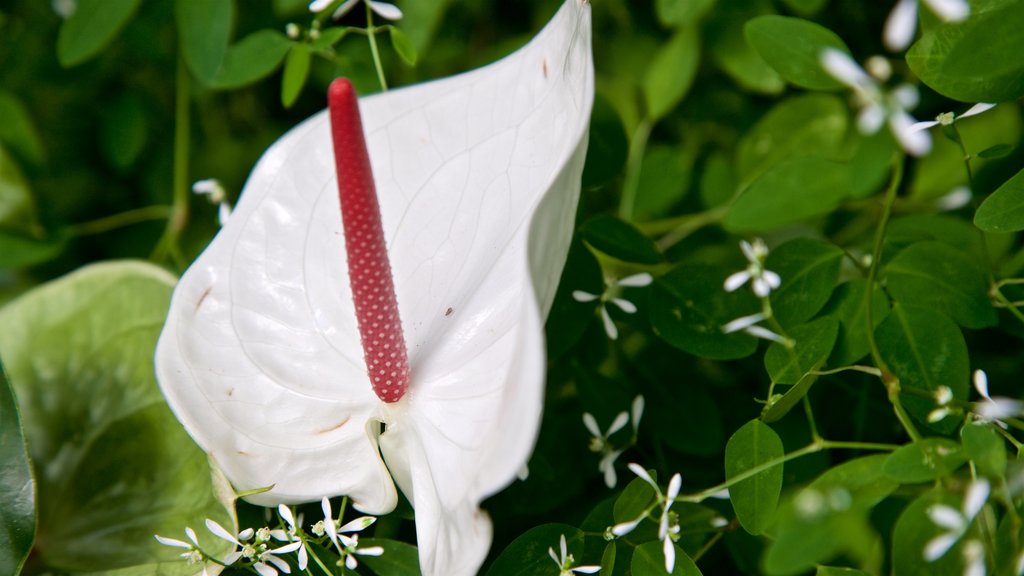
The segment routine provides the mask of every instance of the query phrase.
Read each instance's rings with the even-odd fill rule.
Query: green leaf
[[[968,391],[969,363],[967,347],[959,328],[946,316],[931,309],[895,303],[889,316],[876,328],[875,337],[883,360],[899,379],[902,386],[915,388],[933,393],[941,386],[949,387],[955,399],[966,400]],[[902,400],[910,414],[924,422],[934,406],[933,399],[903,394]],[[954,422],[934,424],[937,429],[945,431],[951,430]]]
[[[932,562],[925,562],[922,557],[922,552],[930,541],[941,534],[946,533],[947,529],[936,524],[928,515],[927,510],[935,505],[941,504],[960,510],[960,502],[958,497],[937,489],[925,493],[910,503],[899,516],[893,529],[892,546],[892,576],[960,576],[964,573],[962,548],[964,540],[969,538],[963,538],[941,557]]]
[[[968,459],[960,445],[954,441],[944,438],[927,438],[904,446],[890,454],[883,467],[885,475],[901,483],[914,483],[929,482],[949,475],[961,466]]]
[[[634,208],[634,217],[641,221],[652,217],[663,216],[675,205],[681,201],[689,189],[695,160],[695,150],[658,144],[648,147],[642,163]]]
[[[1024,26],[1024,12],[1014,1],[988,7],[972,6],[972,13],[965,22],[942,24],[926,32],[908,51],[906,59],[912,70],[924,83],[944,96],[966,102],[996,102],[1014,100],[1024,95],[1024,62],[1017,56],[1024,52],[1024,36],[1018,33]]]
[[[975,465],[982,474],[992,477],[1002,477],[1006,471],[1007,461],[1007,455],[1005,442],[991,424],[979,423],[972,423],[962,427],[960,433],[962,446],[966,455]]]
[[[754,535],[761,534],[772,522],[778,505],[783,476],[783,467],[780,463],[729,487],[730,500],[740,523],[747,532]],[[729,440],[725,450],[725,471],[727,479],[731,479],[743,473],[784,456],[782,441],[771,427],[758,420],[752,420],[739,429]]]
[[[390,38],[393,47],[405,63],[410,66],[415,66],[418,59],[418,55],[415,47],[406,35],[400,29],[395,26],[390,26]]]
[[[422,54],[428,49],[447,10],[451,4],[453,0],[403,0],[400,5],[404,15],[402,22],[403,29],[418,54]]]
[[[558,553],[560,538],[563,534],[566,538],[568,553],[579,561],[583,560],[583,544],[584,534],[577,528],[562,524],[546,524],[532,528],[517,538],[504,549],[487,572],[485,576],[531,576],[556,571],[547,549],[552,548]]]
[[[311,49],[315,52],[326,51],[330,51],[333,47],[336,44],[350,32],[349,27],[333,27],[322,31],[310,44]]]
[[[303,44],[293,44],[286,58],[281,90],[281,100],[284,107],[290,107],[297,99],[305,83],[309,73],[311,61],[311,54],[308,47]]]
[[[676,33],[653,57],[644,77],[643,92],[648,118],[655,121],[663,117],[680,103],[692,85],[699,64],[700,48],[699,35],[696,27],[689,27]]]
[[[783,3],[792,11],[803,16],[812,16],[821,11],[828,2],[828,0],[783,0]],[[821,573],[819,570],[819,576]]]
[[[715,456],[721,453],[724,437],[722,412],[716,401],[707,390],[708,386],[688,385],[671,380],[652,379],[645,387],[647,406],[644,417],[644,426],[668,447],[683,454],[699,456]],[[685,394],[686,402],[679,402],[680,394]]]
[[[585,222],[581,228],[580,235],[589,244],[596,249],[608,255],[623,261],[644,264],[657,264],[662,262],[663,258],[654,241],[627,222],[608,215],[599,215]]]
[[[722,152],[714,152],[705,161],[700,179],[700,196],[705,207],[715,207],[720,206],[731,200],[736,188],[734,169],[733,163]]]
[[[822,366],[831,352],[838,334],[838,321],[834,318],[826,316],[793,328],[787,333],[795,342],[794,348],[788,348],[780,343],[773,342],[766,351],[764,361],[766,369],[773,382],[781,384],[795,384],[809,372]]]
[[[115,99],[103,114],[100,130],[100,148],[111,165],[122,171],[127,170],[141,155],[145,146],[149,128],[148,124],[149,118],[143,100],[136,95],[129,93]]]
[[[975,225],[982,230],[989,232],[1006,233],[1024,230],[1024,171],[1023,169],[1001,185],[979,206],[974,218]]]
[[[764,406],[760,418],[762,422],[769,423],[776,422],[786,415],[804,398],[818,378],[819,375],[808,373],[801,378],[783,394],[779,398],[777,394]]]
[[[811,483],[808,488],[824,493],[840,488],[846,491],[850,498],[848,505],[849,509],[868,510],[872,508],[898,488],[898,484],[885,475],[882,468],[888,457],[888,454],[877,454],[850,460],[829,469]]]
[[[359,539],[359,547],[381,546],[384,550],[383,554],[377,556],[365,555],[359,556],[359,561],[370,567],[377,576],[419,576],[421,573],[419,564],[418,551],[416,546],[400,541],[378,538]]]
[[[620,117],[607,98],[598,93],[595,97],[590,123],[587,156],[582,177],[582,184],[584,189],[599,187],[606,184],[620,174],[625,163],[628,151],[628,141]]]
[[[745,31],[748,41],[760,54],[785,80],[799,87],[818,90],[830,90],[842,88],[842,84],[830,76],[820,64],[821,53],[827,48],[833,48],[849,53],[847,46],[835,33],[815,23],[797,18],[769,15],[754,18],[746,24]]]
[[[721,327],[739,317],[759,312],[759,307],[755,299],[744,291],[726,292],[723,287],[727,272],[719,268],[701,264],[682,264],[656,280],[652,288],[650,306],[650,320],[655,333],[674,347],[698,356],[714,359],[732,359],[744,357],[754,353],[758,342],[752,337],[741,332],[724,334]]]
[[[736,163],[742,181],[750,182],[771,168],[793,158],[808,156],[836,159],[840,153],[848,125],[848,108],[846,103],[836,95],[820,93],[808,93],[794,96],[783,100],[762,117],[742,138],[738,147]]]
[[[122,28],[133,16],[141,4],[141,0],[79,0],[73,14],[61,25],[57,42],[57,54],[60,64],[65,67],[75,66],[95,56],[113,40]]]
[[[717,0],[657,0],[655,4],[655,12],[660,23],[667,27],[679,27],[693,24],[703,16],[715,4]]]
[[[779,322],[785,327],[809,320],[827,303],[837,282],[843,257],[843,251],[832,243],[806,238],[798,238],[777,247],[770,252],[765,263],[766,268],[779,274],[782,281],[780,287],[772,291],[771,296],[772,309]]]
[[[591,294],[601,294],[605,288],[601,268],[593,254],[582,242],[575,240],[571,244],[563,271],[563,281],[559,283],[545,326],[546,341],[549,361],[558,358],[578,342],[594,317],[596,302],[586,303],[575,300],[571,294],[578,289]]]
[[[636,476],[630,481],[615,501],[613,512],[613,518],[616,523],[622,523],[632,521],[639,517],[655,498],[655,490],[644,480]],[[647,470],[651,477],[657,482],[656,470]]]
[[[850,175],[846,165],[814,157],[802,157],[784,162],[767,171],[750,185],[734,202],[723,223],[727,230],[737,233],[770,230],[829,213],[850,193]]]
[[[637,546],[633,554],[630,568],[633,575],[651,575],[668,574],[665,570],[665,558],[663,550],[663,543],[659,541],[654,541]],[[690,557],[681,549],[673,544],[675,551],[675,562],[670,576],[701,576],[701,572]]]
[[[28,183],[14,159],[7,153],[3,146],[0,146],[0,231],[16,232],[24,234],[33,234],[38,233],[39,229],[34,199]]]
[[[885,268],[887,289],[895,301],[916,306],[927,307],[944,313],[963,326],[971,328],[981,328],[996,324],[996,313],[987,295],[987,283],[986,276],[973,259],[963,251],[940,242],[918,242],[903,250],[893,258]]]
[[[0,231],[0,270],[16,269],[44,262],[52,259],[62,252],[65,246],[65,240],[61,238],[45,239],[37,239]]]
[[[182,54],[189,69],[199,81],[206,85],[213,85],[227,53],[234,16],[235,8],[233,0],[175,0],[175,16],[179,31],[179,38]]]
[[[25,434],[36,473],[39,505],[35,553],[40,563],[55,572],[91,572],[143,566],[141,573],[190,576],[196,571],[178,558],[178,551],[156,543],[153,534],[180,537],[185,526],[199,527],[207,516],[226,526],[236,525],[227,503],[217,498],[227,487],[215,488],[206,454],[194,445],[166,405],[153,376],[153,350],[169,304],[174,278],[155,266],[134,262],[112,262],[90,266],[40,287],[0,309],[0,347],[19,401]],[[208,552],[221,558],[232,545],[212,539],[203,544]]]
[[[45,153],[42,140],[29,112],[19,99],[12,93],[0,90],[0,118],[5,119],[0,124],[0,147],[5,146],[25,161],[37,166],[43,164]]]
[[[869,353],[868,330],[872,331],[889,315],[890,305],[884,291],[876,285],[872,292],[872,326],[867,326],[867,307],[866,292],[868,285],[867,280],[857,279],[839,285],[834,291],[830,300],[826,305],[823,313],[837,318],[840,322],[838,338],[828,362],[829,366],[841,366],[855,363]]]
[[[766,62],[747,40],[742,25],[750,19],[761,15],[773,13],[772,3],[767,0],[731,0],[718,6],[706,25],[707,35],[707,43],[710,47],[712,57],[716,64],[742,88],[765,95],[778,95],[785,87],[785,83],[781,76]]]
[[[28,455],[16,398],[4,371],[3,364],[0,362],[0,573],[14,575],[18,574],[33,545],[36,526],[36,488]]]
[[[211,87],[221,90],[237,88],[253,83],[272,73],[281,63],[291,46],[291,42],[279,31],[267,29],[254,32],[228,48],[222,64],[210,82]]]
[[[1014,149],[1014,147],[1008,144],[995,144],[978,152],[976,156],[987,159],[995,159],[1004,158],[1010,155],[1010,154]]]

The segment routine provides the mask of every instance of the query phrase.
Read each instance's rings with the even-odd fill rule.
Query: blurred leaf
[[[620,174],[625,163],[628,151],[628,141],[620,117],[605,96],[596,94],[589,129],[589,141],[582,179],[584,189],[602,186]]]
[[[803,157],[786,161],[767,171],[750,185],[734,202],[723,224],[727,230],[738,233],[769,230],[796,223],[809,218],[826,214],[836,208],[843,199],[849,196],[850,186],[850,173],[845,165],[814,157]]]
[[[782,281],[780,287],[772,291],[771,296],[772,309],[779,322],[786,327],[811,319],[827,302],[837,282],[844,253],[841,249],[831,243],[805,238],[799,238],[781,245],[770,252],[765,263],[766,268],[779,274]]]
[[[611,574],[615,566],[617,547],[615,541],[610,541],[606,546],[601,559],[601,570],[607,574]]]
[[[817,374],[807,373],[802,377],[779,397],[769,399],[769,403],[765,405],[760,416],[761,421],[768,423],[772,423],[781,419],[789,413],[807,394],[818,378]]]
[[[149,116],[142,100],[136,94],[128,93],[115,99],[104,112],[100,129],[100,147],[109,163],[119,170],[124,171],[135,163],[144,150],[149,129],[148,124]]]
[[[962,427],[960,432],[961,442],[965,453],[983,475],[995,478],[1001,477],[1005,474],[1007,465],[1007,454],[1005,442],[991,424],[979,423],[972,423]]]
[[[957,400],[966,400],[968,391],[969,363],[967,347],[959,328],[947,316],[932,309],[896,303],[888,316],[875,330],[875,338],[883,360],[900,380],[901,385],[933,393],[941,386],[948,386]],[[904,394],[902,400],[910,414],[923,421],[934,407],[933,399]],[[950,431],[955,423],[942,421],[931,426],[943,431]]]
[[[693,24],[706,13],[715,4],[717,0],[655,0],[655,12],[660,23],[667,27],[679,27]]]
[[[61,24],[57,42],[57,54],[60,64],[64,67],[72,67],[92,58],[105,48],[114,39],[121,29],[133,16],[141,4],[141,0],[78,0],[73,15]]]
[[[15,232],[26,234],[36,234],[39,230],[34,199],[28,183],[14,159],[8,154],[4,147],[0,145],[0,231]]]
[[[714,62],[741,87],[754,92],[769,95],[778,95],[785,87],[785,83],[781,76],[771,67],[749,43],[744,33],[744,24],[753,17],[774,13],[771,2],[767,0],[731,0],[720,4],[712,14],[707,25],[707,40]]]
[[[311,61],[311,54],[308,47],[303,44],[293,44],[286,58],[281,90],[281,101],[284,107],[288,108],[296,101],[308,77]]]
[[[485,576],[530,576],[557,571],[548,553],[548,548],[553,548],[558,555],[560,537],[565,535],[568,553],[577,559],[582,560],[584,534],[577,528],[562,524],[545,524],[530,529],[512,542],[508,547],[504,549],[487,572]]]
[[[866,572],[846,567],[838,567],[818,566],[815,576],[871,576]]]
[[[728,334],[722,333],[722,326],[740,317],[758,312],[760,307],[751,295],[741,291],[726,293],[723,286],[727,273],[722,269],[702,264],[682,264],[656,280],[651,291],[650,320],[655,332],[670,345],[692,354],[709,359],[733,359],[748,356],[756,350],[757,342],[754,338],[741,332]]]
[[[646,542],[635,549],[631,563],[631,570],[633,575],[652,575],[665,574],[665,559],[662,541]],[[675,548],[675,562],[670,576],[701,576],[701,572],[690,557],[682,550],[673,544]]]
[[[928,482],[947,476],[958,469],[967,459],[960,445],[954,441],[944,438],[927,438],[901,447],[889,455],[883,467],[885,474],[890,478],[904,484]]]
[[[736,188],[734,169],[733,164],[724,153],[715,151],[706,158],[700,180],[700,194],[704,206],[709,208],[719,206],[726,203],[732,198]]]
[[[228,48],[222,64],[210,82],[211,87],[220,90],[239,88],[257,81],[272,73],[280,64],[291,47],[291,43],[281,32],[268,29],[254,32]],[[322,33],[323,37],[335,28]]]
[[[365,564],[379,576],[420,576],[420,570],[417,546],[400,541],[379,538],[361,538],[358,543],[359,547],[364,548],[379,546],[385,550],[380,556],[360,555],[359,562]]]
[[[175,15],[178,26],[182,54],[189,69],[199,81],[206,85],[212,85],[227,54],[234,17],[235,8],[233,0],[175,0]]]
[[[648,118],[655,121],[665,116],[680,103],[690,88],[697,71],[700,58],[700,43],[696,26],[679,31],[654,54],[643,80],[643,91]]]
[[[1024,52],[1024,36],[1018,32],[1024,27],[1024,12],[1017,3],[1010,2],[984,8],[973,6],[971,16],[963,22],[942,24],[927,31],[908,51],[906,59],[913,72],[927,85],[944,96],[966,102],[997,102],[1013,100],[1024,95],[1024,62],[1017,56]]]
[[[847,131],[848,115],[846,103],[833,94],[809,93],[794,96],[781,101],[759,120],[757,124],[744,135],[739,144],[736,163],[742,181],[749,182],[773,167],[797,157],[811,156],[836,160]]]
[[[656,144],[648,147],[642,164],[634,210],[637,219],[655,216],[662,216],[681,200],[689,189],[695,155],[695,151],[685,148],[681,150],[677,147]]]
[[[37,166],[43,163],[45,152],[41,138],[29,112],[18,98],[14,94],[0,89],[0,116],[3,120],[0,124],[0,150],[5,146],[24,160]]]
[[[766,369],[773,382],[781,384],[794,384],[801,380],[809,371],[819,368],[823,365],[831,352],[838,334],[839,323],[836,319],[826,316],[805,324],[796,326],[788,331],[788,336],[796,341],[794,348],[788,348],[779,343],[771,343],[765,354],[764,361]]]
[[[178,551],[155,542],[153,534],[179,537],[184,526],[198,526],[208,516],[227,526],[235,525],[214,489],[206,454],[195,446],[167,407],[153,377],[153,351],[170,299],[174,278],[155,266],[134,262],[114,262],[90,266],[31,291],[0,310],[0,348],[16,390],[38,484],[39,521],[35,551],[39,561],[54,571],[86,572],[147,565],[143,573],[191,576],[196,569],[179,560]],[[204,548],[220,558],[232,545],[206,541]]]
[[[867,327],[867,303],[866,299],[867,281],[862,279],[856,279],[838,286],[824,309],[824,314],[835,316],[840,322],[838,338],[828,362],[829,366],[841,366],[855,363],[869,353],[868,330],[873,330],[889,315],[890,305],[884,291],[878,286],[874,287],[872,295],[872,327]]]
[[[971,328],[979,328],[994,325],[996,321],[995,311],[987,295],[987,283],[984,272],[980,270],[974,260],[962,251],[940,242],[918,242],[903,250],[892,259],[886,267],[886,286],[895,301],[941,311],[963,326]]]
[[[787,7],[794,12],[802,16],[812,16],[821,11],[828,2],[828,0],[782,0]],[[819,575],[822,574],[819,570]]]
[[[777,508],[783,480],[783,467],[780,463],[729,487],[729,495],[739,522],[748,533],[755,535],[761,534],[772,522]],[[725,473],[727,479],[731,479],[743,473],[784,456],[782,441],[771,427],[758,420],[752,420],[737,430],[729,440],[725,450]]]
[[[416,49],[409,39],[400,29],[395,26],[390,26],[390,37],[392,45],[395,50],[406,64],[410,66],[415,66],[417,62],[418,57]]]
[[[990,256],[993,243],[991,237],[987,240],[973,225],[962,218],[946,214],[913,214],[893,218],[890,224],[883,253],[883,261],[890,259],[901,250],[925,241],[936,241],[967,254],[974,260],[971,266],[975,269]]]
[[[977,227],[987,232],[1006,233],[1024,230],[1024,170],[1021,170],[985,199],[975,214],[974,222]]]
[[[995,144],[978,152],[977,156],[987,159],[997,159],[1006,157],[1010,155],[1014,149],[1014,147],[1008,144]]]
[[[787,81],[799,87],[817,90],[830,90],[842,88],[842,84],[830,76],[820,64],[820,57],[825,48],[834,48],[848,53],[849,49],[835,33],[815,23],[797,18],[772,15],[758,17],[748,22],[745,27],[747,39],[766,61]]]
[[[326,29],[321,31],[317,37],[313,39],[310,45],[313,51],[326,51],[330,49],[349,33],[349,28],[340,26]]]
[[[682,373],[666,378],[652,379],[644,390],[647,402],[643,426],[651,431],[664,445],[683,454],[699,456],[710,456],[720,454],[724,439],[722,411],[703,383],[694,381]],[[685,396],[686,402],[678,402],[681,395]]]
[[[451,4],[453,0],[402,0],[401,7],[403,14],[402,26],[416,53],[421,54],[425,53],[429,47],[443,18],[445,13]]]
[[[9,233],[0,231],[0,270],[22,268],[50,260],[62,252],[65,247],[65,239],[55,238],[47,240],[30,238],[17,234]]]
[[[613,512],[613,517],[615,524],[636,520],[652,502],[655,497],[655,491],[647,482],[638,477],[633,477],[615,501]],[[658,478],[656,471],[651,470],[647,471],[656,482]]]
[[[656,264],[661,262],[663,258],[654,241],[627,222],[608,215],[599,215],[585,222],[580,229],[580,237],[596,249],[610,256],[626,262],[646,264]]]
[[[0,573],[18,575],[33,544],[36,526],[36,490],[16,399],[3,367],[0,362]]]
[[[893,159],[897,149],[895,141],[889,130],[880,130],[873,135],[865,136],[854,130],[852,134],[853,149],[852,154],[847,161],[848,168],[851,174],[858,175],[851,184],[850,197],[856,199],[870,197],[883,189],[891,170]]]
[[[922,552],[931,540],[947,531],[932,520],[926,510],[939,503],[957,509],[961,508],[958,497],[935,488],[912,501],[901,513],[894,526],[892,540],[892,576],[960,576],[964,575],[962,548],[964,538],[938,559],[932,562],[923,562]]]
[[[548,360],[557,359],[579,341],[593,317],[597,302],[586,303],[576,301],[572,296],[573,291],[580,290],[593,294],[601,294],[605,288],[601,268],[593,254],[582,242],[576,240],[571,245],[554,300],[545,325]]]

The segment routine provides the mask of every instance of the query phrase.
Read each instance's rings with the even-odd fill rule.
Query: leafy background
[[[980,540],[988,573],[1014,574],[1022,550],[1021,421],[1007,417],[1008,428],[978,420],[971,371],[985,369],[993,396],[1022,398],[1024,316],[1016,309],[1024,260],[1019,232],[1024,226],[1020,99],[1024,92],[1024,5],[1007,0],[973,0],[967,22],[944,24],[921,3],[919,40],[903,54],[884,49],[880,32],[893,3],[828,0],[593,0],[597,91],[577,234],[548,325],[549,376],[545,419],[528,478],[485,503],[497,527],[487,574],[558,573],[546,552],[564,533],[577,562],[603,565],[605,574],[652,574],[663,570],[653,490],[623,466],[635,461],[664,481],[680,471],[684,496],[671,508],[679,528],[675,573],[962,574],[967,540]],[[337,75],[349,75],[363,94],[381,89],[365,38],[323,19],[317,35],[305,1],[9,0],[0,6],[0,299],[0,352],[9,376],[0,392],[0,572],[55,572],[195,573],[147,536],[157,531],[175,537],[208,516],[233,524],[233,506],[189,442],[155,433],[175,427],[152,382],[150,354],[174,280],[217,231],[216,208],[188,192],[194,180],[216,177],[234,199],[259,154],[283,132],[324,106],[324,88]],[[519,47],[556,11],[557,0],[506,3],[477,0],[404,0],[398,31],[380,36],[384,72],[393,87],[428,80],[485,64]],[[934,147],[920,159],[904,155],[888,129],[865,135],[857,129],[857,101],[818,64],[823,47],[847,51],[858,63],[883,54],[897,80],[919,88],[918,119],[965,110],[976,101],[1000,102],[994,110],[931,130]],[[720,327],[763,306],[746,288],[726,294],[724,278],[747,265],[737,243],[760,236],[771,249],[764,265],[783,279],[771,296],[771,328],[796,342],[792,349]],[[943,531],[927,515],[936,502],[959,509],[968,485],[985,479],[991,498],[950,552],[931,564],[921,556],[928,541]],[[581,414],[591,412],[603,431],[640,394],[647,402],[637,433],[628,426],[607,439],[620,455],[615,488],[608,488]],[[408,507],[378,521],[372,535],[382,542],[414,541]],[[407,574],[416,554],[389,543],[395,560],[366,564],[379,574]],[[605,529],[650,508],[654,519],[612,543],[603,538]],[[619,339],[609,339],[597,310],[612,297],[626,298],[639,308],[633,315],[608,305]],[[952,392],[948,418],[929,423],[940,386]],[[642,271],[655,276],[650,287],[616,287],[615,280]],[[263,510],[240,504],[240,525],[263,525]],[[947,194],[969,185],[972,200],[950,207]],[[111,532],[109,527],[143,518],[142,528]],[[605,296],[587,304],[573,297],[573,290]],[[730,482],[731,500],[707,498]],[[358,13],[342,24],[365,25]],[[857,363],[867,370],[830,371]]]

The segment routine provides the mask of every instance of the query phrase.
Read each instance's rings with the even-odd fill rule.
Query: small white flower
[[[961,119],[981,114],[995,107],[998,104],[992,103],[979,103],[974,105],[962,114],[957,115],[952,112],[946,112],[938,115],[935,120],[925,121],[918,122],[910,126],[909,130],[914,131],[926,130],[938,125],[947,126],[951,125]]]
[[[387,20],[394,21],[400,20],[403,15],[400,9],[391,3],[375,0],[364,0],[369,6],[371,10],[379,16]],[[335,11],[332,16],[333,19],[339,19],[353,9],[361,0],[345,0]],[[311,12],[321,12],[333,4],[335,0],[315,0],[308,5]]]
[[[768,329],[762,326],[756,324],[768,318],[764,313],[758,313],[752,315],[744,316],[731,321],[721,327],[722,331],[726,334],[741,331],[755,337],[779,343],[787,347],[792,347],[795,343],[791,340]]]
[[[827,48],[821,53],[820,60],[823,67],[830,75],[853,91],[860,109],[857,120],[858,129],[864,134],[875,134],[887,120],[891,131],[903,150],[914,156],[923,156],[931,150],[931,137],[926,132],[911,129],[917,121],[906,111],[916,106],[918,99],[917,89],[907,84],[900,85],[890,91],[883,90],[878,80],[863,70],[846,52],[833,48]],[[876,71],[878,66],[872,66]]]
[[[985,479],[979,479],[972,482],[965,495],[961,512],[944,504],[936,504],[929,507],[927,513],[930,519],[937,525],[947,530],[935,537],[927,543],[923,552],[924,559],[928,562],[933,562],[945,555],[954,544],[966,533],[974,519],[987,500],[990,492],[990,485]]]
[[[67,20],[75,13],[78,7],[78,3],[77,0],[51,0],[51,6],[54,12],[62,19]]]
[[[603,294],[598,295],[579,290],[575,290],[572,295],[575,300],[582,303],[600,300],[600,313],[606,333],[611,340],[616,340],[618,336],[618,331],[607,310],[607,303],[612,303],[628,315],[637,312],[637,307],[631,302],[619,297],[622,287],[646,287],[654,280],[649,273],[639,273],[616,280],[606,281],[607,286]]]
[[[204,179],[194,183],[192,187],[193,193],[200,195],[206,195],[211,203],[218,205],[218,221],[221,226],[225,224],[231,213],[231,208],[227,201],[227,196],[225,190],[218,180],[214,179]]]
[[[962,551],[965,565],[964,576],[986,576],[986,572],[984,548],[981,542],[977,540],[970,540],[965,543]]]
[[[258,553],[257,560],[252,567],[262,576],[277,576],[278,570],[286,574],[290,574],[291,570],[290,566],[275,555],[285,554],[302,549],[302,542],[297,541],[274,549],[269,549],[265,544],[261,545],[262,551]]]
[[[934,395],[937,407],[928,414],[927,419],[928,423],[934,423],[942,420],[953,412],[948,405],[953,399],[952,390],[946,386],[939,386],[935,391]]]
[[[623,450],[616,450],[609,442],[609,437],[626,426],[629,421],[629,415],[623,411],[618,414],[605,432],[601,431],[594,416],[588,412],[583,413],[583,423],[592,436],[590,440],[589,449],[593,452],[602,454],[598,469],[603,473],[605,483],[608,488],[614,488],[617,483],[617,477],[614,465],[615,461]]]
[[[887,19],[883,33],[883,40],[886,47],[892,51],[902,51],[910,45],[916,30],[918,7],[918,0],[899,0]],[[949,22],[957,22],[966,19],[970,12],[970,6],[966,0],[925,0],[925,2],[933,12],[943,20]]]
[[[966,186],[958,186],[946,194],[936,200],[936,208],[941,211],[955,211],[969,204],[972,198],[972,194],[970,188]]]
[[[299,570],[305,570],[308,564],[308,553],[305,541],[301,539],[298,535],[299,528],[301,524],[301,518],[297,521],[291,509],[283,504],[279,504],[278,513],[288,526],[288,531],[278,530],[272,531],[273,537],[280,541],[287,540],[293,542],[298,542],[302,545],[298,548],[297,563]]]
[[[359,565],[354,555],[378,556],[384,553],[383,547],[377,546],[360,549],[358,545],[358,535],[347,536],[346,533],[352,533],[360,531],[371,525],[376,521],[376,517],[364,516],[355,519],[338,528],[339,520],[333,520],[329,499],[325,497],[322,500],[322,509],[324,513],[323,528],[344,562],[346,568],[353,570]]]
[[[204,556],[199,547],[197,536],[192,528],[186,526],[185,531],[186,535],[190,542],[186,542],[181,540],[154,535],[155,539],[162,545],[186,549],[187,550],[179,555],[191,564],[196,564],[204,560]]]
[[[289,39],[296,40],[300,37],[301,33],[301,28],[295,23],[288,23],[285,28],[286,34]]]
[[[571,576],[575,573],[591,574],[600,571],[601,566],[584,566],[574,567],[572,566],[575,561],[573,555],[567,553],[567,545],[564,533],[560,537],[560,558],[555,552],[553,548],[549,546],[549,555],[558,566],[560,571],[558,576]]]
[[[634,436],[638,435],[640,421],[644,412],[645,404],[645,398],[641,395],[637,395],[634,399],[631,406],[631,419]]]
[[[974,412],[982,419],[986,421],[994,421],[1005,428],[1005,423],[1000,422],[1000,419],[1016,416],[1024,410],[1024,402],[1004,397],[990,397],[988,390],[987,374],[981,369],[974,371],[973,382],[975,388],[982,397],[982,401],[975,403]]]
[[[744,240],[740,242],[741,249],[748,261],[748,265],[745,270],[730,275],[724,282],[724,287],[727,292],[733,292],[750,280],[754,294],[760,298],[766,298],[772,290],[778,288],[781,283],[781,279],[777,273],[764,268],[764,262],[768,254],[768,248],[761,238],[756,238],[752,244]]]
[[[659,518],[659,538],[663,543],[663,552],[665,559],[665,568],[667,573],[671,573],[674,569],[675,559],[675,550],[674,543],[679,537],[680,527],[677,516],[669,510],[678,497],[681,486],[681,475],[677,473],[671,477],[667,491],[663,494],[658,485],[644,468],[636,463],[629,463],[628,468],[635,474],[654,489],[656,496],[656,505],[662,508]],[[636,519],[618,524],[610,528],[609,532],[616,537],[621,537],[631,532],[647,515],[650,509],[646,510]]]

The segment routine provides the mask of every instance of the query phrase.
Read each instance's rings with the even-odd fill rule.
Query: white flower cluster
[[[574,567],[575,560],[572,554],[567,554],[567,542],[563,533],[560,537],[560,558],[555,552],[553,548],[549,546],[549,555],[558,566],[560,571],[558,576],[571,576],[576,573],[589,574],[600,572],[601,567],[592,565]]]
[[[635,314],[638,308],[631,302],[620,297],[622,287],[646,287],[654,280],[649,273],[639,273],[619,279],[606,280],[606,290],[601,294],[592,294],[578,289],[571,294],[575,300],[582,303],[600,300],[600,313],[606,334],[612,340],[616,340],[618,336],[618,330],[608,312],[607,305],[610,302],[627,314]]]
[[[678,515],[670,511],[672,505],[678,497],[681,487],[681,476],[678,472],[671,477],[666,493],[662,493],[660,488],[647,471],[637,463],[627,464],[630,470],[654,489],[656,496],[656,500],[652,508],[644,511],[636,519],[618,524],[610,528],[610,532],[613,537],[621,537],[633,531],[648,515],[656,506],[661,508],[658,537],[663,542],[664,565],[666,572],[672,574],[675,564],[675,547],[674,543],[679,537],[680,528]]]
[[[643,395],[637,395],[634,399],[631,406],[631,415],[624,411],[618,413],[606,431],[602,432],[594,416],[588,412],[583,413],[583,423],[591,435],[589,446],[590,451],[601,454],[598,468],[603,474],[605,483],[608,488],[614,488],[617,483],[617,475],[615,470],[614,463],[624,450],[635,443],[638,435],[639,425],[645,406],[645,401]],[[631,442],[623,448],[617,448],[608,440],[611,436],[622,429],[630,422],[632,423],[633,436]]]
[[[771,292],[782,284],[779,274],[765,268],[765,261],[769,253],[767,246],[762,239],[757,238],[751,243],[744,240],[740,242],[741,249],[748,262],[746,268],[727,277],[724,283],[724,289],[728,292],[732,292],[749,282],[754,294],[763,301],[762,312],[741,317],[731,321],[722,326],[722,331],[727,334],[742,331],[752,336],[780,343],[786,346],[793,346],[793,341],[758,324],[771,318],[771,310],[767,300]]]

